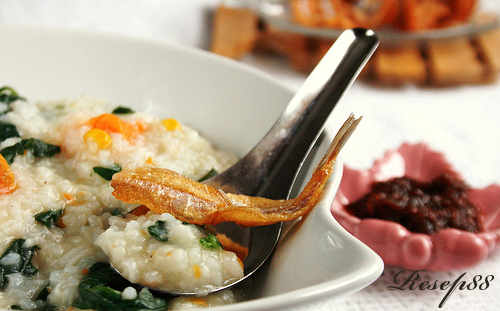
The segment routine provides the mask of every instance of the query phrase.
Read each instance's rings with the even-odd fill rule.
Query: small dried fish
[[[226,193],[219,189],[193,180],[167,169],[151,167],[143,167],[130,171],[125,170],[119,173],[114,174],[110,185],[115,188],[113,195],[118,199],[124,202],[141,204],[158,213],[169,213],[181,221],[201,225],[209,224],[214,225],[223,222],[234,222],[242,226],[258,226],[293,220],[309,213],[319,200],[323,189],[333,170],[338,154],[361,120],[351,115],[342,126],[332,142],[328,150],[314,171],[311,178],[302,191],[295,199],[283,200],[274,200],[237,194]]]

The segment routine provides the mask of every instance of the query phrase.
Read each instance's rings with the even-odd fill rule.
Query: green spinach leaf
[[[10,104],[18,100],[24,100],[26,99],[20,96],[17,93],[13,88],[6,86],[0,88],[0,115],[8,112],[12,110]]]
[[[13,88],[6,86],[0,88],[0,103],[9,104],[18,100],[24,100],[26,99],[20,96],[17,93]]]
[[[215,235],[209,234],[204,238],[202,238],[201,237],[200,242],[204,247],[215,250],[223,248],[222,247],[222,246]]]
[[[168,310],[169,300],[173,297],[169,296],[164,298],[160,297],[155,297],[149,291],[145,290],[140,291],[135,299],[122,299],[122,292],[125,288],[133,285],[122,277],[116,272],[110,268],[109,264],[103,263],[96,263],[91,268],[88,274],[83,278],[78,287],[78,295],[75,301],[74,306],[80,309],[91,309],[99,311],[141,311],[152,310],[159,311]]]
[[[164,242],[168,241],[168,232],[166,226],[166,222],[161,220],[157,220],[154,225],[148,227],[148,231],[150,235],[154,238],[159,241]]]
[[[202,182],[211,178],[217,175],[218,175],[218,171],[212,168],[209,172],[199,179],[198,182]]]
[[[119,164],[115,164],[111,167],[107,167],[97,166],[93,167],[93,171],[106,180],[111,181],[113,175],[116,173],[120,172],[122,169],[122,168]]]
[[[24,247],[25,239],[17,239],[12,241],[0,258],[0,263],[7,255],[15,254],[19,255],[19,259],[17,262],[10,264],[0,264],[0,290],[3,290],[7,287],[8,283],[7,275],[15,273],[21,273],[25,276],[29,277],[35,275],[39,270],[33,265],[31,261],[35,253],[35,251],[39,249],[38,246]]]
[[[130,108],[121,106],[117,106],[112,112],[114,114],[128,114],[135,113],[133,112],[135,111]]]
[[[8,284],[7,274],[5,268],[1,266],[0,267],[0,291],[1,291],[5,290]]]
[[[20,136],[16,128],[13,124],[2,122],[0,122],[0,142],[2,142],[7,139],[13,137],[20,137]]]
[[[64,212],[63,208],[58,210],[51,210],[44,212],[39,213],[34,216],[35,220],[39,222],[45,226],[50,229],[54,228],[62,216]]]
[[[124,216],[124,213],[121,208],[115,208],[111,210],[110,213],[113,216]]]
[[[0,150],[0,152],[10,166],[14,160],[17,155],[23,155],[27,152],[31,153],[35,157],[51,157],[61,152],[61,148],[59,146],[50,144],[34,138],[27,139],[23,139],[19,142],[13,145]]]

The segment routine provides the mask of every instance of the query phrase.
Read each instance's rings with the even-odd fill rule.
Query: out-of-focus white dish
[[[194,127],[220,147],[232,150],[241,155],[249,151],[267,131],[278,117],[293,94],[287,88],[260,72],[230,60],[201,51],[184,47],[115,36],[69,30],[10,26],[0,26],[0,33],[2,68],[0,72],[1,84],[13,87],[31,100],[52,100],[64,97],[71,98],[83,95],[108,101],[113,105],[128,106],[160,116],[174,117]],[[383,262],[374,252],[349,234],[335,221],[330,212],[330,207],[340,183],[343,165],[339,162],[320,203],[303,223],[292,228],[281,241],[268,266],[254,276],[251,282],[242,284],[253,288],[243,288],[251,298],[247,301],[219,308],[215,310],[283,310],[323,299],[342,296],[359,290],[376,280],[383,270]],[[327,130],[312,163],[312,167],[319,161],[334,133]],[[313,170],[309,166],[299,179],[295,188],[300,189]]]

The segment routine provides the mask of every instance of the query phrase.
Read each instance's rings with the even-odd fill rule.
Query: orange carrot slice
[[[119,133],[123,135],[123,137],[129,141],[132,141],[137,136],[138,132],[138,128],[131,124],[123,120],[117,116],[113,114],[108,114],[106,113],[91,119],[90,120],[90,125],[94,128],[103,130],[109,133]]]
[[[16,181],[14,173],[13,173],[8,164],[2,155],[0,155],[0,194],[8,194],[13,192],[16,188]]]

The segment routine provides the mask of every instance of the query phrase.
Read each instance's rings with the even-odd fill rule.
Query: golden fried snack
[[[169,213],[181,221],[201,225],[209,224],[214,225],[224,222],[234,222],[242,226],[255,226],[268,225],[280,222],[289,221],[308,214],[319,200],[323,189],[333,170],[337,156],[345,143],[355,129],[361,119],[356,119],[351,115],[338,132],[324,157],[315,169],[310,180],[296,199],[286,200],[274,200],[258,197],[226,193],[219,189],[193,180],[167,169],[148,167],[143,167],[130,171],[124,171],[114,174],[110,185],[115,188],[113,195],[122,202],[143,204],[157,213]]]
[[[399,29],[407,31],[416,31],[437,28],[440,23],[440,21],[450,15],[451,11],[445,0],[401,0],[401,12],[398,20],[394,26]]]
[[[292,18],[298,23],[310,27],[318,27],[341,28],[345,25],[351,25],[347,20],[343,20],[344,16],[338,13],[343,10],[341,1],[335,0],[291,0],[290,2]]]
[[[326,27],[342,29],[360,27],[376,29],[385,28],[392,28],[405,31],[416,31],[441,28],[464,22],[470,19],[477,6],[477,0],[290,0],[290,7],[293,20],[298,24],[313,27]]]
[[[337,4],[340,23],[342,28],[362,27],[365,28],[379,28],[391,25],[396,21],[400,7],[399,0],[366,0],[362,1],[334,0]]]
[[[446,0],[450,8],[450,15],[443,20],[441,26],[448,26],[469,20],[475,11],[477,7],[477,0]]]

